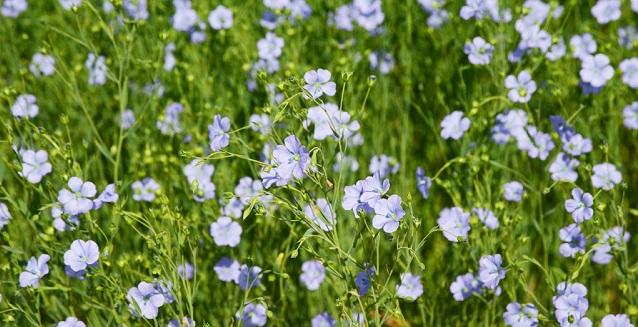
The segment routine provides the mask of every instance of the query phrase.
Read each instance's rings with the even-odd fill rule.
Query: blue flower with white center
[[[22,170],[19,174],[28,180],[31,184],[38,184],[42,179],[45,175],[49,174],[52,170],[52,165],[48,161],[48,153],[43,150],[33,151],[35,150],[27,150],[21,152],[22,162]]]
[[[328,70],[320,68],[316,70],[310,70],[304,74],[304,80],[306,84],[304,87],[308,94],[304,94],[304,97],[309,98],[316,99],[320,97],[324,94],[328,96],[334,96],[336,93],[336,83],[331,80],[331,74]]]
[[[261,304],[247,303],[242,310],[237,312],[236,315],[237,319],[241,319],[243,326],[248,327],[258,327],[265,326],[267,322],[267,310],[265,306]]]
[[[600,24],[606,24],[612,21],[618,20],[621,15],[621,2],[618,0],[598,0],[596,4],[591,8],[591,13],[596,19]]]
[[[571,192],[572,198],[565,201],[564,206],[566,211],[572,215],[573,220],[577,223],[581,223],[592,218],[593,214],[593,210],[592,207],[594,202],[593,197],[590,193],[585,193],[582,189],[578,188],[574,188]]]
[[[39,288],[39,282],[43,277],[49,273],[48,261],[50,260],[50,256],[46,254],[42,254],[36,260],[36,257],[31,257],[29,260],[25,269],[19,276],[19,281],[20,287],[24,288],[30,286],[35,288]]]
[[[454,299],[459,302],[464,301],[471,296],[475,294],[481,294],[481,290],[483,286],[481,281],[471,273],[465,273],[467,274],[457,276],[456,280],[451,284],[449,289],[452,294]]]
[[[524,305],[514,302],[507,304],[506,311],[503,315],[504,322],[507,326],[516,327],[537,327],[539,322],[538,319],[538,310],[535,305],[529,303]]]
[[[397,297],[404,299],[408,301],[413,302],[423,294],[423,286],[420,280],[420,276],[411,274],[413,273],[406,272],[401,274],[401,284],[396,286],[396,293]]]
[[[312,291],[317,290],[326,277],[325,268],[321,262],[317,260],[310,260],[303,263],[301,268],[303,273],[300,276],[300,281],[305,285],[307,289]]]
[[[401,202],[401,198],[397,195],[392,195],[387,199],[381,199],[377,201],[374,207],[375,214],[372,221],[372,226],[376,229],[382,230],[387,233],[393,233],[398,229],[401,219],[405,216],[405,212],[402,207]]]
[[[619,67],[622,72],[622,79],[625,84],[634,89],[638,89],[638,56],[633,58],[625,59],[620,63]]]
[[[504,83],[506,88],[509,89],[508,94],[509,99],[514,102],[521,103],[527,103],[536,90],[537,86],[534,80],[532,80],[531,76],[527,70],[523,70],[517,76],[511,75],[507,76]]]
[[[228,257],[223,257],[214,265],[214,270],[217,276],[221,281],[228,282],[233,282],[238,283],[238,279],[240,274],[240,264],[238,261]]]
[[[36,102],[36,97],[31,94],[20,94],[16,99],[11,108],[12,115],[17,118],[33,118],[37,116],[39,112],[39,108]]]
[[[506,271],[502,267],[502,258],[500,254],[493,255],[482,256],[479,261],[479,272],[478,277],[485,287],[491,289],[495,290],[499,285],[500,281],[506,277]]]
[[[304,207],[304,213],[307,219],[318,226],[324,231],[331,231],[336,223],[335,214],[329,202],[324,198],[320,198],[316,200],[316,204],[309,204]]]
[[[212,124],[208,126],[208,130],[210,145],[211,150],[215,152],[219,151],[229,145],[229,136],[228,132],[230,128],[230,119],[227,117],[223,117],[220,115],[215,115]]]
[[[72,242],[70,248],[64,254],[64,264],[76,272],[79,272],[87,269],[87,267],[97,267],[99,256],[99,247],[94,241],[90,240],[86,241],[78,239]]]
[[[210,12],[208,16],[208,22],[211,27],[215,30],[224,30],[232,28],[233,23],[233,14],[231,10],[222,5],[218,5],[215,9]]]
[[[593,166],[592,170],[593,174],[591,180],[592,178],[592,183],[595,188],[600,188],[606,191],[610,191],[618,184],[622,182],[622,175],[616,168],[613,164],[607,163],[601,163]]]
[[[78,177],[71,177],[67,184],[69,188],[60,190],[58,194],[58,200],[63,207],[65,213],[71,215],[80,215],[89,212],[93,207],[93,202],[91,199],[96,195],[97,191],[95,185],[91,182],[85,182]]]
[[[468,60],[475,65],[485,65],[490,63],[494,50],[494,46],[487,42],[481,37],[474,37],[471,42],[465,43],[464,49],[464,53],[468,56]]]
[[[447,115],[442,121],[440,125],[441,127],[441,137],[445,139],[452,139],[457,140],[461,138],[470,127],[471,123],[470,119],[464,116],[463,111],[454,111]]]
[[[582,58],[580,74],[582,81],[588,83],[595,88],[604,86],[614,75],[614,69],[609,63],[609,58],[603,54],[597,54],[595,55],[588,55]]]
[[[234,221],[228,217],[222,216],[216,221],[210,225],[210,234],[213,238],[216,245],[220,246],[224,246],[235,247],[239,244],[241,240],[242,228],[239,223]]]
[[[445,237],[447,239],[451,242],[465,241],[471,228],[469,223],[470,215],[461,208],[457,207],[445,208],[440,212],[437,222]]]
[[[566,182],[575,182],[578,178],[578,174],[576,170],[580,163],[577,159],[574,159],[561,152],[557,156],[550,166],[549,171],[551,175],[552,180],[559,182],[559,181]]]

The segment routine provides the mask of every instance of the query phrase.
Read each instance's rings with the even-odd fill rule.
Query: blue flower
[[[398,229],[400,221],[405,215],[405,211],[402,209],[401,202],[401,198],[397,195],[392,195],[387,199],[381,199],[377,201],[374,207],[375,214],[372,221],[372,224],[375,229],[383,229],[384,232],[389,233],[394,233]]]
[[[26,0],[4,0],[2,6],[0,9],[0,14],[5,17],[14,18],[18,17],[21,13],[27,10],[28,4]]]
[[[538,158],[545,161],[550,153],[555,147],[555,146],[550,135],[539,130],[535,126],[527,125],[524,132],[516,135],[517,142],[517,146],[520,150],[527,151],[529,158]]]
[[[325,278],[326,277],[324,265],[320,261],[316,260],[310,260],[303,263],[301,268],[303,273],[300,276],[300,280],[308,289],[312,291],[317,290]]]
[[[503,186],[504,197],[507,201],[514,202],[520,202],[522,199],[524,192],[523,186],[520,182],[516,181],[512,181],[512,182],[505,183]]]
[[[183,171],[189,183],[193,190],[194,199],[199,202],[203,202],[210,199],[214,198],[216,189],[215,185],[211,180],[213,174],[216,168],[212,165],[203,163],[203,161],[199,159],[193,159],[189,164],[184,167]]]
[[[347,139],[354,135],[359,130],[360,126],[358,121],[350,122],[350,114],[341,110],[335,103],[328,103],[309,108],[307,114],[307,119],[304,123],[304,127],[308,127],[311,123],[314,124],[314,129],[313,138],[316,140],[323,140],[329,137],[336,139]]]
[[[473,274],[468,272],[467,274],[457,276],[456,280],[451,284],[449,290],[453,294],[453,298],[457,301],[464,301],[468,298],[474,294],[480,294],[483,286],[480,280],[473,275]]]
[[[535,305],[529,303],[522,305],[516,302],[512,302],[507,305],[506,311],[503,315],[504,322],[507,326],[516,327],[534,327],[538,326],[538,310]]]
[[[261,273],[262,269],[257,266],[249,266],[244,264],[240,268],[240,272],[237,281],[237,283],[243,291],[254,287],[258,287],[261,283]]]
[[[370,174],[379,174],[380,178],[384,178],[390,174],[396,174],[400,168],[400,165],[394,157],[391,157],[384,154],[380,155],[376,155],[372,156],[369,166],[369,170]]]
[[[569,141],[572,136],[576,135],[576,131],[562,116],[558,115],[550,115],[549,118],[551,123],[554,130],[559,136],[561,140],[565,141]]]
[[[19,279],[20,287],[24,288],[30,286],[38,289],[40,279],[49,273],[48,261],[50,260],[50,256],[46,254],[41,254],[36,260],[36,257],[32,257],[30,258],[24,271],[19,275]]]
[[[35,184],[39,183],[45,175],[49,174],[52,170],[52,165],[48,161],[48,155],[46,151],[42,150],[36,151],[32,150],[21,151],[22,163],[22,170],[20,173],[20,175],[26,178],[30,183]]]
[[[634,327],[634,326],[631,322],[626,314],[618,314],[614,315],[612,314],[611,314],[604,316],[601,322],[602,323],[602,327]]]
[[[505,87],[509,89],[508,94],[509,99],[514,102],[523,103],[528,103],[531,97],[537,88],[536,84],[527,70],[523,70],[517,76],[511,75],[507,76],[505,80]]]
[[[0,202],[0,230],[2,230],[9,222],[12,216],[11,215],[6,204],[2,202]]]
[[[342,201],[342,205],[343,209],[347,210],[351,210],[358,219],[360,212],[367,213],[372,212],[373,208],[364,201],[363,202],[362,198],[365,191],[366,182],[360,180],[353,185],[345,186],[344,191],[344,195]]]
[[[420,276],[416,275],[407,272],[401,274],[401,284],[396,286],[396,291],[397,297],[405,299],[411,302],[415,301],[418,298],[423,294],[423,286],[420,280]]]
[[[391,53],[376,51],[372,51],[368,56],[369,61],[371,69],[378,69],[380,73],[384,75],[389,73],[394,68],[395,62],[394,58]]]
[[[334,319],[326,312],[322,312],[314,317],[311,321],[311,326],[314,327],[332,327],[336,326],[336,323]]]
[[[195,272],[195,268],[189,263],[187,262],[178,266],[177,269],[178,275],[182,278],[187,280],[191,280],[194,276]]]
[[[615,226],[610,229],[603,234],[602,237],[594,247],[594,252],[592,256],[592,261],[598,264],[608,264],[613,257],[611,253],[612,250],[621,250],[624,244],[629,241],[631,236],[628,232],[624,231],[623,227]]]
[[[261,135],[267,135],[271,133],[272,129],[272,123],[269,116],[266,114],[254,114],[250,116],[249,121],[250,128],[254,131],[258,131]]]
[[[583,57],[582,60],[580,74],[582,81],[588,83],[595,88],[604,86],[614,75],[614,69],[609,63],[609,59],[606,55],[600,54],[588,55]]]
[[[133,193],[133,200],[138,201],[153,202],[160,188],[159,184],[155,180],[151,178],[146,178],[140,181],[135,181],[131,186]]]
[[[628,105],[623,108],[623,122],[625,127],[632,130],[637,130],[638,128],[638,101],[637,101]]]
[[[383,22],[385,17],[382,8],[382,0],[353,0],[351,10],[351,16],[353,21],[369,32],[374,32]]]
[[[476,215],[481,222],[489,229],[494,230],[498,228],[499,226],[499,221],[491,210],[483,208],[473,208],[472,210]]]
[[[459,111],[454,111],[447,115],[442,121],[440,125],[441,127],[441,137],[445,139],[452,139],[457,140],[461,138],[464,134],[470,127],[471,123],[470,119],[464,116],[463,112]]]
[[[304,80],[307,84],[303,88],[309,93],[303,95],[308,98],[316,99],[320,97],[324,94],[328,96],[334,96],[336,93],[336,83],[331,80],[331,75],[330,71],[320,68],[316,70],[310,70],[304,74]]]
[[[90,211],[93,207],[93,202],[91,199],[96,195],[97,191],[95,185],[91,182],[85,182],[78,177],[71,177],[67,184],[69,188],[60,190],[58,194],[58,201],[63,205],[64,213],[71,215],[79,215]]]
[[[304,177],[310,165],[310,156],[308,151],[305,146],[302,145],[295,135],[290,135],[284,139],[284,145],[278,145],[273,151],[274,172],[275,172],[278,180],[276,182],[278,186],[284,185],[294,178],[296,179],[300,179]],[[271,183],[263,182],[264,186],[268,187]]]
[[[568,226],[563,228],[559,232],[559,236],[562,242],[559,249],[562,256],[567,257],[575,257],[579,253],[585,253],[585,249],[586,241],[585,236],[581,232],[580,227],[576,224],[572,224]]]
[[[374,209],[375,205],[390,188],[390,184],[388,179],[382,179],[381,175],[377,172],[372,176],[367,177],[363,182],[363,193],[361,194],[360,201],[366,203],[370,208]]]
[[[209,25],[215,30],[221,30],[230,29],[233,24],[233,14],[231,10],[222,5],[218,5],[216,8],[209,13],[208,18]]]
[[[572,156],[579,156],[588,153],[592,151],[592,143],[590,139],[584,138],[581,134],[576,134],[571,136],[568,141],[563,144],[563,150]]]
[[[621,2],[618,0],[598,0],[596,4],[591,8],[591,13],[596,19],[600,24],[606,24],[612,21],[618,20],[621,15]]]
[[[219,151],[229,145],[229,136],[228,132],[230,128],[230,119],[227,117],[223,117],[220,115],[215,115],[212,124],[208,126],[208,129],[210,145],[211,150],[215,152]]]
[[[564,206],[566,211],[572,215],[573,220],[577,223],[582,223],[583,221],[591,219],[593,215],[593,196],[589,193],[585,193],[581,188],[575,188],[571,190],[572,198],[565,201]]]
[[[103,56],[99,56],[94,53],[90,53],[87,58],[85,62],[85,66],[89,71],[89,76],[88,81],[89,85],[103,85],[106,83],[107,73],[106,58]]]
[[[528,121],[527,113],[523,110],[519,109],[509,109],[504,112],[497,115],[496,118],[494,127],[492,129],[492,139],[498,144],[505,144],[513,138],[518,139],[520,135],[526,135],[525,127]]]
[[[31,94],[20,94],[16,99],[11,108],[12,115],[17,118],[33,118],[37,116],[39,111],[39,108],[36,102],[36,97]]]
[[[565,56],[567,48],[566,46],[563,38],[560,38],[557,43],[554,44],[550,46],[549,50],[545,54],[546,58],[551,61],[556,61],[564,56]]]
[[[127,300],[131,303],[129,307],[133,313],[141,313],[144,318],[150,319],[154,319],[157,317],[159,308],[166,303],[164,295],[156,290],[154,283],[140,282],[137,287],[130,288],[127,293]]]
[[[551,177],[553,181],[575,182],[578,178],[578,173],[574,170],[579,166],[580,162],[579,161],[568,156],[561,152],[557,156],[550,166],[548,171],[551,173]]]
[[[565,326],[591,326],[591,322],[587,323],[589,319],[584,316],[588,308],[588,300],[586,299],[587,289],[582,284],[578,283],[571,284],[566,282],[562,282],[557,286],[556,295],[553,297],[552,301],[555,308],[554,314],[556,319],[562,327]]]
[[[76,272],[82,271],[87,269],[87,267],[97,267],[99,256],[99,247],[94,241],[90,240],[86,241],[78,239],[72,242],[69,250],[64,253],[64,264]]]
[[[261,304],[247,303],[240,314],[239,310],[236,314],[237,319],[241,319],[243,326],[248,327],[252,327],[265,326],[267,322],[267,310],[265,306]]]
[[[501,280],[505,278],[506,272],[502,267],[502,258],[500,254],[496,254],[494,255],[490,255],[482,256],[479,261],[479,279],[485,287],[496,290]]]
[[[226,282],[234,282],[238,284],[239,282],[240,269],[240,265],[238,261],[227,257],[223,257],[214,265],[214,270],[220,280]]]
[[[365,296],[368,292],[371,285],[371,281],[374,276],[376,272],[375,267],[364,264],[364,270],[358,273],[355,277],[355,284],[358,290],[359,296]]]
[[[582,60],[584,58],[590,55],[595,53],[597,49],[597,44],[590,33],[584,33],[579,35],[574,35],[570,40],[570,45],[572,52],[574,58],[578,58]]]
[[[86,324],[82,321],[78,319],[75,317],[67,317],[67,319],[63,321],[57,322],[59,323],[55,326],[58,327],[86,327]]]
[[[174,102],[168,105],[165,109],[164,116],[160,119],[156,121],[156,126],[162,134],[171,136],[182,132],[180,124],[180,115],[183,111],[183,107],[180,103]]]
[[[36,77],[47,76],[53,75],[55,72],[55,61],[54,57],[40,53],[36,53],[32,58],[29,68],[30,72]]]
[[[592,183],[595,188],[600,188],[604,190],[609,191],[613,189],[616,185],[622,182],[622,175],[616,168],[613,164],[607,163],[596,164],[592,169],[593,173],[592,178]]]
[[[235,247],[239,244],[241,239],[242,229],[241,225],[228,217],[222,216],[215,222],[210,225],[210,234],[213,238],[216,245],[220,246],[224,246]]]
[[[93,201],[93,210],[97,210],[101,207],[103,203],[114,203],[118,201],[119,197],[118,193],[117,193],[115,188],[115,184],[110,184],[105,187],[105,188],[103,192]]]
[[[619,67],[623,74],[622,79],[625,84],[634,89],[638,89],[638,57],[633,57],[635,58],[625,59],[620,63]]]
[[[494,46],[486,42],[483,38],[479,37],[475,37],[471,42],[467,42],[464,47],[464,54],[468,55],[468,59],[472,64],[479,65],[485,65],[490,63],[494,50]]]
[[[442,231],[445,238],[452,242],[465,241],[471,228],[469,223],[470,215],[461,208],[457,207],[450,208],[445,208],[441,211],[437,220],[437,223]]]
[[[259,40],[257,44],[259,58],[268,60],[272,60],[276,59],[281,55],[284,44],[284,40],[272,32],[268,32],[265,37]]]
[[[429,196],[429,192],[432,185],[432,181],[430,177],[426,176],[423,168],[419,166],[419,167],[416,168],[416,175],[417,189],[424,199],[427,199]]]
[[[83,0],[59,0],[60,5],[67,11],[73,9],[73,7],[77,7],[81,5],[82,1]]]
[[[135,20],[139,21],[148,19],[149,13],[147,7],[147,0],[136,0],[138,1],[130,0],[123,0],[122,5],[124,10],[128,16]]]
[[[324,198],[320,198],[316,200],[316,204],[309,204],[304,207],[304,213],[307,219],[313,223],[317,225],[324,231],[331,231],[336,223],[335,214],[332,207],[328,201]]]
[[[195,322],[190,318],[185,316],[180,319],[173,319],[169,322],[168,327],[195,327]]]
[[[496,1],[476,0],[466,0],[465,5],[461,9],[459,14],[462,19],[467,20],[474,18],[478,20],[482,19],[487,16],[491,15],[498,12],[498,4]]]

